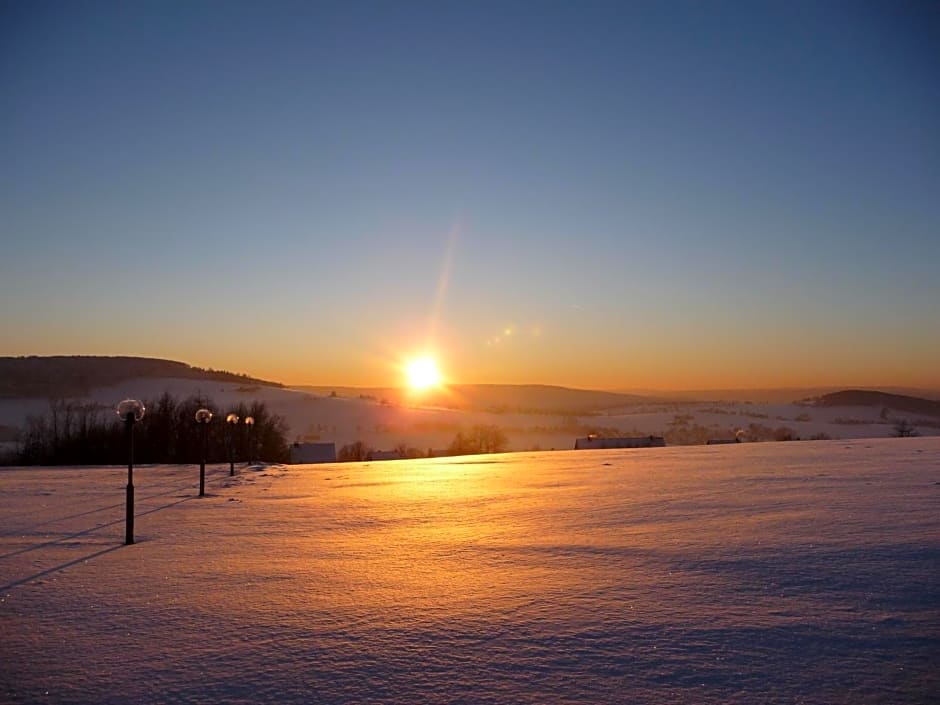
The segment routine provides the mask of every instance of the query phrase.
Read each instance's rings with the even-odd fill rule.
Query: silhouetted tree
[[[423,451],[415,447],[409,446],[405,443],[401,442],[394,447],[394,451],[398,453],[399,457],[405,459],[405,458],[410,459],[426,457]]]
[[[459,431],[448,448],[449,453],[453,455],[496,453],[505,451],[508,443],[505,433],[498,427],[494,425],[475,425],[467,432]]]
[[[360,462],[366,460],[368,456],[372,451],[372,448],[368,447],[363,441],[358,440],[352,443],[342,446],[339,451],[336,459],[340,462]]]
[[[13,462],[26,465],[85,464],[118,464],[124,461],[126,443],[123,426],[110,407],[73,401],[53,400],[45,414],[28,417]],[[167,393],[156,400],[144,400],[147,412],[135,430],[135,458],[142,463],[195,463],[202,457],[202,435],[194,420],[195,411],[202,407],[208,408],[218,417],[209,426],[209,462],[222,462],[228,459],[226,427],[219,408],[207,397],[193,396],[180,402]],[[254,402],[249,406],[239,405],[240,417],[250,414],[255,418],[252,458],[272,462],[282,462],[288,459],[287,426],[282,418],[269,412],[262,402]],[[246,459],[246,430],[243,426],[236,429],[237,460]]]
[[[895,437],[914,437],[919,435],[919,434],[915,427],[909,423],[907,419],[900,419],[895,424],[893,428]]]

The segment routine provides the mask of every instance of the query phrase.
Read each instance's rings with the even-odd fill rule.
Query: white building
[[[290,450],[290,464],[302,464],[325,463],[336,462],[336,454],[335,443],[292,443]]]

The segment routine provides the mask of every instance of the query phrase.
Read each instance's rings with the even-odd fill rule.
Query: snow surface
[[[937,703],[940,680],[940,438],[919,438],[519,454],[342,465],[242,467],[233,479],[222,466],[211,467],[208,498],[195,497],[199,470],[192,466],[146,466],[135,469],[138,544],[122,546],[125,468],[6,469],[0,475],[0,701],[58,703],[678,703]]]

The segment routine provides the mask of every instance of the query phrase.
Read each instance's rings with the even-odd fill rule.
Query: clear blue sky
[[[873,384],[940,385],[940,4],[807,2],[463,2],[196,2],[0,2],[0,354],[136,354],[166,357],[296,382],[387,385],[399,358],[426,348],[436,351],[449,379],[469,382],[540,382],[611,388]]]

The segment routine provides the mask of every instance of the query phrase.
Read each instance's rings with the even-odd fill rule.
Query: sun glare
[[[406,374],[408,385],[412,390],[420,391],[439,386],[441,382],[441,376],[435,361],[429,357],[422,357],[411,361],[406,367]]]

